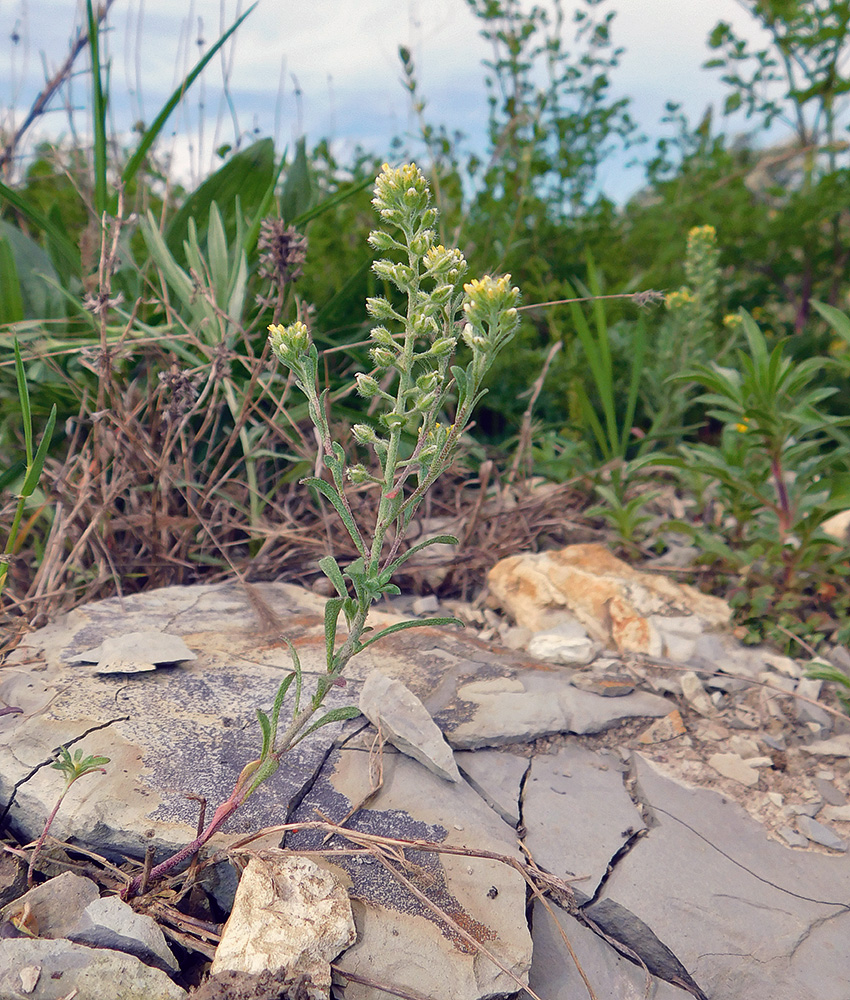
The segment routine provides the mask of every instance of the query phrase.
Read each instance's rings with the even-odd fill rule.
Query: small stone
[[[835,774],[834,770],[830,769],[822,769],[817,772],[816,777],[823,779],[827,781],[831,781],[835,779]]]
[[[682,690],[684,696],[693,709],[701,715],[708,717],[716,716],[717,710],[707,694],[699,678],[695,672],[689,671],[681,675]]]
[[[752,738],[736,734],[731,737],[729,741],[729,749],[740,756],[745,759],[755,757],[759,755],[759,748],[757,742]]]
[[[797,681],[793,678],[778,674],[772,671],[761,671],[758,675],[758,680],[763,683],[776,690],[786,693],[793,693],[797,686]]]
[[[458,782],[462,780],[452,753],[441,732],[420,700],[400,681],[375,670],[367,677],[360,694],[359,709],[387,738],[397,749],[416,760],[434,773],[449,781]]]
[[[528,650],[531,655],[549,662],[573,665],[585,665],[591,662],[599,650],[599,645],[591,640],[584,628],[576,622],[566,622],[552,628],[535,633],[529,642]]]
[[[815,777],[814,782],[815,786],[825,802],[832,806],[844,806],[847,802],[846,796],[839,791],[830,781],[819,777]]]
[[[845,805],[827,805],[823,807],[821,814],[824,819],[831,821],[850,822],[850,804]]]
[[[210,971],[213,975],[228,970],[255,973],[268,969],[274,973],[284,969],[289,976],[308,975],[312,981],[306,992],[311,1000],[328,997],[331,980],[329,963],[354,942],[356,935],[348,893],[332,874],[308,858],[287,855],[283,850],[267,850],[252,856],[240,879],[232,912],[224,928]]]
[[[520,626],[511,626],[503,633],[501,642],[505,648],[513,650],[527,649],[529,643],[534,634],[531,629]]]
[[[771,749],[779,751],[784,751],[786,748],[786,742],[783,736],[775,737],[769,734],[761,734],[760,739]]]
[[[803,672],[801,667],[797,662],[790,658],[770,651],[762,650],[757,650],[758,654],[762,660],[776,671],[790,678],[797,679],[801,677]]]
[[[837,757],[850,758],[850,734],[844,733],[832,737],[828,739],[814,742],[807,745],[803,745],[799,748],[805,753],[818,756],[832,756]]]
[[[826,729],[830,729],[832,725],[832,717],[823,708],[808,701],[800,700],[806,698],[816,702],[820,696],[822,685],[822,681],[811,678],[804,677],[799,682],[795,693],[801,697],[795,700],[797,718],[802,722],[813,722]]]
[[[831,849],[843,852],[847,851],[847,844],[832,830],[812,818],[802,814],[797,820],[798,830],[814,842]]]
[[[751,767],[749,762],[742,759],[738,754],[732,753],[712,754],[708,760],[709,765],[725,777],[729,778],[749,787],[755,786],[759,780],[758,771]]]
[[[790,847],[806,847],[808,844],[808,839],[787,826],[777,828],[776,832]]]
[[[581,690],[588,691],[603,697],[623,697],[633,692],[635,687],[630,678],[618,675],[604,674],[600,675],[583,673],[573,675],[570,679],[570,683]]]
[[[645,744],[654,744],[668,741],[685,734],[686,729],[679,710],[675,709],[666,716],[657,720],[638,736],[638,742]]]
[[[774,761],[772,757],[768,756],[756,756],[758,757],[748,758],[746,761],[749,766],[755,768],[774,767]]]
[[[417,597],[412,603],[412,613],[418,616],[432,614],[436,613],[440,607],[439,599],[433,594]]]
[[[96,671],[101,674],[146,672],[155,670],[157,665],[196,660],[197,656],[189,648],[181,637],[156,630],[130,631],[123,635],[105,639],[99,646],[77,655],[76,662],[97,663]]]
[[[777,807],[782,807],[784,803],[784,796],[780,793],[771,791],[767,793],[767,798]]]
[[[819,812],[822,806],[821,799],[814,802],[789,804],[786,808],[787,815],[802,816],[806,816],[812,818]]]

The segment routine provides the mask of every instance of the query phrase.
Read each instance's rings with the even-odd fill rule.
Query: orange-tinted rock
[[[635,569],[616,557],[600,544],[575,544],[558,551],[521,554],[503,559],[493,567],[488,577],[491,594],[498,604],[512,615],[518,624],[539,631],[569,620],[578,620],[592,637],[625,652],[641,652],[663,656],[664,644],[661,635],[649,620],[650,616],[680,616],[690,614],[698,617],[706,628],[728,624],[731,611],[724,601],[701,593],[688,585],[676,583],[664,576]]]

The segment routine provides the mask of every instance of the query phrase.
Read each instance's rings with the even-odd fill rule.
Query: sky
[[[472,146],[483,141],[488,115],[481,62],[490,51],[465,0],[260,0],[221,57],[217,55],[168,125],[176,166],[184,177],[197,179],[215,163],[214,149],[240,135],[244,145],[253,136],[274,135],[280,148],[305,134],[309,144],[330,137],[343,155],[357,143],[381,156],[389,153],[390,139],[414,129],[397,53],[400,43],[412,50],[429,122],[466,133]],[[615,10],[613,41],[627,50],[613,76],[615,95],[632,97],[632,114],[646,134],[657,139],[665,102],[676,99],[696,122],[711,103],[719,111],[725,92],[718,73],[699,68],[710,55],[705,39],[718,20],[727,20],[749,38],[758,38],[754,24],[736,0],[611,0],[601,8]],[[110,12],[107,45],[110,59],[113,125],[123,133],[138,119],[149,122],[195,61],[249,5],[241,0],[116,0]],[[0,129],[19,124],[44,81],[64,60],[74,28],[82,23],[85,6],[72,0],[0,0]],[[640,185],[640,174],[626,172],[620,157],[602,174],[602,186],[621,197]],[[52,135],[69,132],[68,113],[59,99],[38,127]],[[87,103],[83,76],[73,81],[64,103],[80,109]],[[225,64],[229,81],[229,102],[221,97]],[[86,132],[85,115],[76,113],[77,129]],[[563,0],[568,14],[576,4]]]

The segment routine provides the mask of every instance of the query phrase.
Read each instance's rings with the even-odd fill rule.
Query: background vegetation
[[[733,600],[745,639],[771,638],[792,652],[850,638],[850,587],[846,549],[822,524],[850,504],[847,421],[850,410],[850,183],[847,109],[850,3],[837,0],[741,0],[771,40],[757,52],[719,23],[709,39],[710,67],[727,85],[725,110],[745,109],[752,131],[731,137],[711,115],[694,124],[668,103],[665,137],[645,159],[646,185],[626,206],[615,205],[598,190],[599,165],[637,137],[628,102],[611,95],[619,58],[614,10],[602,0],[530,8],[515,0],[467,0],[495,54],[485,68],[491,109],[487,149],[471,154],[430,115],[409,51],[398,53],[420,135],[339,163],[327,143],[280,151],[265,137],[228,152],[217,170],[191,192],[170,181],[156,144],[169,115],[247,12],[195,67],[154,120],[132,137],[107,136],[108,72],[98,46],[110,5],[89,9],[77,56],[87,59],[93,146],[45,141],[21,163],[15,156],[23,135],[0,135],[0,480],[5,549],[0,585],[5,616],[26,624],[90,598],[221,576],[313,580],[318,555],[355,558],[300,479],[313,472],[316,451],[304,403],[268,356],[267,325],[301,318],[314,334],[339,436],[357,453],[346,427],[370,418],[369,402],[354,394],[350,371],[368,366],[366,295],[394,295],[370,272],[371,185],[383,159],[400,160],[416,148],[438,202],[444,243],[462,247],[473,273],[509,273],[524,295],[521,330],[490,373],[488,394],[459,465],[426,515],[433,520],[463,513],[469,528],[442,590],[470,589],[502,551],[565,541],[566,520],[636,559],[686,551],[678,573]],[[504,501],[509,487],[527,512],[477,546],[481,493]],[[551,493],[533,490],[541,477],[561,485],[559,527],[553,528]],[[765,145],[764,133],[781,121],[788,126],[782,145]],[[359,505],[376,503],[372,489],[354,484]],[[424,586],[412,568],[409,586]]]

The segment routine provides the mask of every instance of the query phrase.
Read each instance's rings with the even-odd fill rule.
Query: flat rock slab
[[[553,906],[551,914],[537,901],[534,905],[532,920],[534,949],[529,985],[536,993],[547,1000],[573,1000],[589,995],[576,963],[571,958],[564,945],[562,934],[566,936],[581,968],[591,985],[597,1000],[644,1000],[648,996],[656,1000],[693,1000],[693,994],[649,974],[650,989],[647,994],[647,974],[635,963],[622,956],[606,941],[561,909]],[[530,994],[524,993],[521,1000],[530,1000]]]
[[[578,878],[577,886],[587,897],[595,894],[613,858],[645,825],[624,787],[622,773],[611,769],[609,762],[600,755],[572,744],[554,754],[535,756],[523,790],[523,814],[527,833],[524,843],[537,864],[563,879]]]
[[[21,938],[0,940],[0,997],[13,1000],[54,1000],[67,997],[90,998],[108,997],[112,1000],[186,1000],[188,994],[160,970],[149,967],[133,956],[103,948],[91,948],[62,939],[56,940]],[[37,970],[38,977],[33,989],[21,989],[28,970]]]
[[[488,961],[373,856],[361,855],[333,859],[349,883],[358,940],[336,963],[342,970],[421,996],[466,1000],[515,993],[519,988],[513,980]],[[383,753],[383,786],[345,825],[359,831],[404,839],[424,840],[519,858],[515,833],[466,782],[448,783],[397,752]],[[499,861],[460,854],[431,853],[409,849],[397,870],[477,941],[495,954],[518,979],[525,982],[531,959],[531,937],[524,917],[527,884],[515,869]],[[319,814],[339,823],[370,793],[370,759],[365,744],[333,751],[314,785],[296,812],[295,821],[315,820]],[[385,992],[351,981],[345,987],[346,1000],[384,1000]],[[286,837],[286,846],[301,850],[318,847],[324,835],[313,831],[303,831]],[[330,848],[351,846],[335,837],[326,846]]]
[[[739,807],[711,791],[689,787],[664,776],[650,763],[636,754],[636,791],[653,816],[649,830],[617,864],[604,887],[603,898],[618,902],[640,918],[679,959],[711,1000],[747,1000],[768,995],[774,1000],[818,1000],[850,996],[850,959],[846,948],[850,927],[850,858],[797,852],[767,839],[763,829]]]
[[[0,676],[1,703],[23,709],[0,717],[0,811],[11,801],[8,818],[23,840],[36,838],[62,784],[50,765],[59,746],[70,745],[112,758],[106,773],[87,776],[73,787],[50,832],[61,839],[78,838],[102,853],[140,855],[148,843],[157,848],[157,859],[195,837],[199,795],[214,805],[228,796],[245,764],[259,756],[260,738],[255,709],[268,710],[291,663],[281,630],[296,644],[303,666],[307,693],[325,668],[324,599],[302,588],[284,584],[256,584],[256,592],[280,619],[282,628],[265,632],[244,588],[237,584],[172,588],[89,604],[28,637]],[[496,647],[457,630],[427,627],[400,632],[366,650],[349,664],[346,688],[333,687],[325,703],[328,708],[356,703],[363,680],[375,669],[400,680],[421,700],[456,747],[508,743],[578,726],[603,728],[630,714],[659,714],[668,704],[648,694],[610,701],[569,687],[569,672]],[[284,821],[291,801],[301,796],[337,739],[358,723],[322,727],[292,753],[278,773],[235,814],[217,842]],[[80,657],[111,638],[154,631],[180,638],[196,658],[149,672],[101,675],[96,664],[80,664]],[[474,685],[508,685],[512,692],[508,714],[493,714],[492,698],[474,699]],[[378,628],[404,619],[377,610],[370,621]],[[559,707],[554,716],[539,709],[546,701]]]

